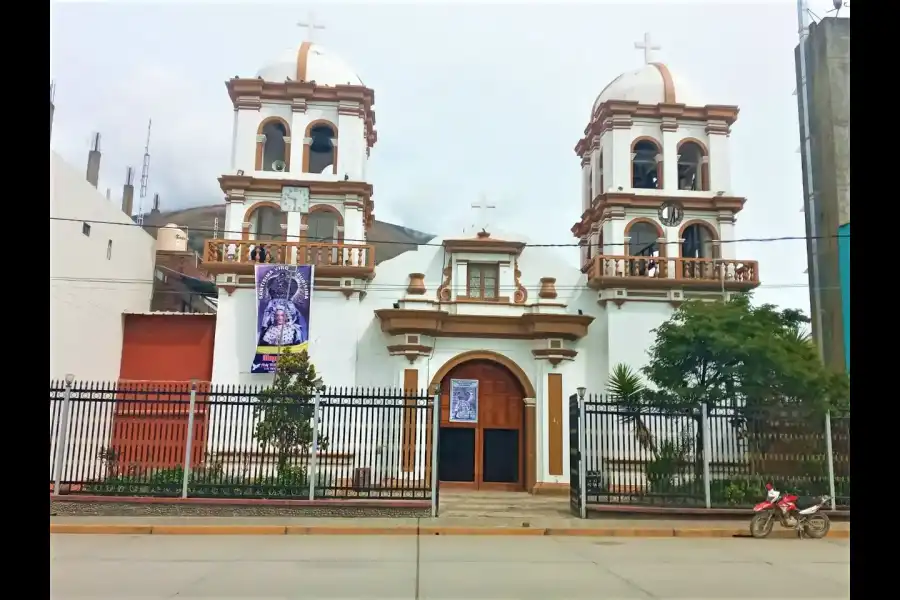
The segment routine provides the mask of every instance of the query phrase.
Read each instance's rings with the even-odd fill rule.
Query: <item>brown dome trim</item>
[[[296,73],[297,77],[297,81],[306,81],[307,73],[307,67],[309,52],[312,46],[311,42],[306,41],[301,44],[298,51]]]
[[[663,80],[664,86],[664,103],[669,104],[676,104],[676,96],[674,83],[670,72],[666,65],[662,63],[649,63],[652,65],[658,70]]]

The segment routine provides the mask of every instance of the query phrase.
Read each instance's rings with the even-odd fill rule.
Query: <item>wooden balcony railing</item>
[[[349,276],[368,277],[375,273],[375,248],[371,245],[311,242],[291,242],[276,240],[236,240],[214,239],[206,241],[203,256],[204,267],[210,274],[231,273],[252,273],[256,264],[263,263],[272,264],[315,265],[317,274],[328,276]]]
[[[714,288],[723,286],[730,290],[742,290],[756,288],[759,284],[758,261],[698,258],[630,256],[594,256],[586,266],[589,282],[592,288],[627,286],[644,287],[669,287],[682,286]]]

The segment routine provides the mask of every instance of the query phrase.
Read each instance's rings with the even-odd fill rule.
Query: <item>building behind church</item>
[[[795,51],[801,141],[809,137],[809,144],[801,143],[803,171],[804,207],[807,238],[808,272],[813,336],[819,341],[825,362],[835,370],[849,370],[849,246],[850,199],[850,18],[829,17],[810,25],[808,35],[802,38],[803,55],[799,44]],[[806,74],[807,94],[803,94],[802,72]],[[801,65],[801,56],[805,57],[805,64]],[[842,265],[842,256],[848,257]]]
[[[100,165],[99,144],[95,136],[95,145],[90,153],[86,176],[51,150],[50,158],[50,379],[60,379],[69,373],[85,380],[113,380],[119,377],[123,343],[123,313],[149,311],[153,286],[155,240],[132,221],[131,216],[96,189]]]

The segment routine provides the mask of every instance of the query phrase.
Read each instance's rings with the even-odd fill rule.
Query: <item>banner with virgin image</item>
[[[279,355],[288,350],[295,353],[308,349],[310,312],[313,276],[313,265],[283,265],[257,264],[255,268],[255,278],[257,302],[257,321],[256,351],[250,373],[271,373],[275,371],[275,366]]]

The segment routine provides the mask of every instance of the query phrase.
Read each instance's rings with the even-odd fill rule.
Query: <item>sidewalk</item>
[[[50,533],[192,535],[476,535],[523,536],[650,537],[689,537],[698,538],[749,537],[749,522],[697,520],[656,520],[545,518],[526,520],[521,519],[440,517],[435,519],[389,518],[189,517],[89,517],[59,516],[50,518]],[[850,523],[832,522],[829,538],[849,539]],[[796,533],[776,526],[771,537],[796,537]]]

